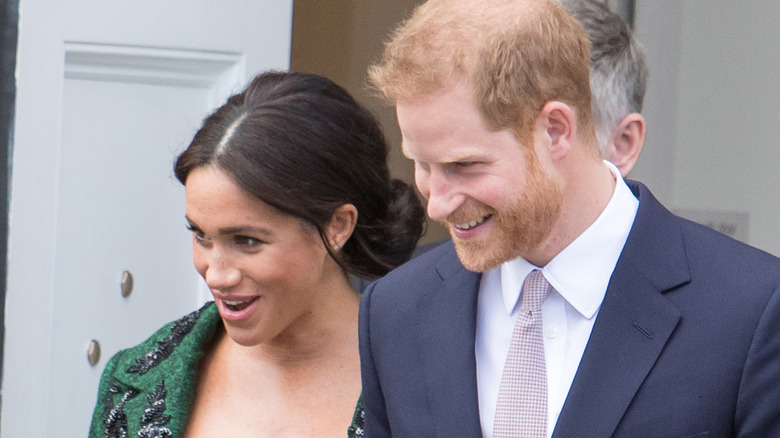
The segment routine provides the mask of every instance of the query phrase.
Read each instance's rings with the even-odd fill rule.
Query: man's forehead
[[[401,149],[404,156],[409,159],[421,163],[438,164],[456,163],[466,161],[495,161],[505,154],[495,141],[496,137],[483,137],[475,136],[471,138],[465,138],[457,136],[443,136],[429,141],[416,141],[402,137]],[[510,135],[506,130],[502,133],[493,133],[504,137],[497,143],[505,143],[507,139],[505,136]]]

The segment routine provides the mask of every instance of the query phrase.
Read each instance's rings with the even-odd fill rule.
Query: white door
[[[99,376],[108,358],[120,349],[137,344],[165,323],[196,309],[208,296],[191,263],[190,235],[185,229],[183,190],[172,174],[173,158],[184,149],[205,115],[260,70],[288,68],[293,0],[21,0],[14,146],[12,160],[5,353],[2,389],[2,437],[86,437],[95,400]],[[102,356],[93,367],[86,356],[92,339],[101,346]],[[122,296],[120,284],[124,271],[132,275],[134,284],[129,296]]]

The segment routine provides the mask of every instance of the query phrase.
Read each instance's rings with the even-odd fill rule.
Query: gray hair
[[[620,16],[610,10],[604,3],[594,0],[558,0],[583,26],[591,42],[591,63],[590,80],[592,95],[592,111],[600,147],[603,153],[609,141],[612,132],[624,117],[631,113],[641,112],[648,76],[648,71],[644,54],[640,45],[634,38],[631,29]]]

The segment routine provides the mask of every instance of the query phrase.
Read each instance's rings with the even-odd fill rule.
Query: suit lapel
[[[481,436],[477,392],[475,351],[476,309],[480,275],[466,270],[458,261],[453,248],[445,258],[437,269],[443,281],[429,291],[425,299],[421,301],[421,318],[419,324],[420,353],[432,415],[431,424],[438,425],[437,436],[447,437],[456,436]]]
[[[677,324],[679,320],[679,312],[653,287],[629,275],[625,275],[630,268],[618,278],[613,278],[593,329],[590,339],[555,429],[555,437],[576,436],[583,431],[588,431],[588,436],[611,436],[631,401],[658,357]]]
[[[658,203],[644,186],[632,182],[631,187],[640,199],[640,205],[635,222],[612,277],[584,354],[555,429],[553,437],[579,436],[585,430],[589,436],[612,436],[630,403],[655,363],[679,321],[680,313],[662,293],[690,281],[690,277],[680,228],[673,216]]]

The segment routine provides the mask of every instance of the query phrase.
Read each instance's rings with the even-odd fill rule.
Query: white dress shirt
[[[615,177],[616,185],[611,200],[596,221],[545,266],[540,268],[521,258],[509,261],[483,275],[479,291],[475,348],[477,368],[478,395],[481,425],[484,437],[492,438],[499,386],[520,304],[520,294],[525,277],[534,269],[541,269],[544,276],[553,288],[542,308],[543,328],[548,390],[548,436],[551,436],[579,365],[612,274],[634,221],[639,202],[625,183],[616,167],[605,161]]]

